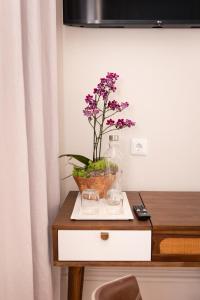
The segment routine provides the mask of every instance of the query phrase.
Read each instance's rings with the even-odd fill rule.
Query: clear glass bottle
[[[122,159],[123,157],[119,147],[119,136],[117,135],[110,135],[109,138],[109,147],[105,153],[104,158],[105,156],[107,167],[107,173],[110,178],[110,186],[107,192],[106,196],[106,200],[109,205],[113,206],[113,209],[119,212],[120,213],[122,208],[123,208],[122,185]],[[116,209],[114,207],[115,205]]]

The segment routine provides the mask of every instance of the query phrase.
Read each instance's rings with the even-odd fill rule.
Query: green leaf
[[[61,179],[64,180],[73,176],[72,174],[67,176],[63,178]]]
[[[68,157],[73,158],[77,160],[87,166],[89,165],[90,159],[86,157],[81,155],[71,154],[63,154],[59,156],[59,158],[67,156],[65,157]]]

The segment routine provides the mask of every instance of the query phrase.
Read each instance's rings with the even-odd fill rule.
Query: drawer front
[[[169,255],[167,254],[186,255],[200,255],[200,238],[194,237],[196,238],[189,238],[179,237],[177,238],[169,238],[163,239],[160,243],[160,254]]]
[[[93,230],[58,230],[58,260],[61,261],[151,261],[151,230],[143,231],[145,230],[137,231],[129,231],[105,230],[101,231]]]
[[[192,235],[192,232],[191,235],[187,234],[154,234],[153,237],[153,243],[152,256],[153,260],[158,261],[200,261],[200,236],[198,235]]]

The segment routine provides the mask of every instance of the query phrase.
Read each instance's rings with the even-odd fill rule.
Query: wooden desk
[[[151,214],[151,221],[140,222],[136,219],[129,221],[80,221],[70,220],[71,215],[77,194],[77,192],[70,192],[59,212],[52,226],[53,238],[53,257],[54,265],[60,267],[65,266],[69,266],[69,271],[68,282],[69,280],[68,297],[69,300],[80,300],[82,296],[82,291],[85,266],[122,266],[163,267],[200,267],[200,192],[127,192],[130,205],[144,203]],[[101,233],[112,234],[116,235],[115,239],[120,242],[120,236],[128,236],[123,241],[126,245],[118,252],[120,259],[112,260],[102,260],[101,251],[101,244],[95,242],[95,247],[89,247],[88,253],[92,253],[92,259],[79,259],[79,255],[87,242],[92,245],[90,238],[94,233],[99,234],[99,240],[101,237]],[[67,243],[73,233],[75,242],[74,253],[70,254],[70,260],[63,260],[62,256],[59,252],[59,247],[65,247],[67,253]],[[145,259],[140,261],[134,259],[138,254],[134,252],[138,242],[144,243],[144,247],[139,246],[146,249],[143,254]],[[151,253],[150,261],[148,261],[148,243],[151,243]],[[138,241],[138,233],[144,234],[144,238]],[[87,233],[88,241],[80,238]],[[151,241],[148,240],[148,233],[151,233]],[[112,251],[119,251],[115,247]],[[62,244],[64,238],[68,239]],[[127,248],[133,249],[131,253]],[[106,244],[106,241],[101,242]]]
[[[147,209],[151,213],[152,231],[152,261],[185,262],[195,262],[196,264],[200,262],[200,192],[141,192],[140,195]]]

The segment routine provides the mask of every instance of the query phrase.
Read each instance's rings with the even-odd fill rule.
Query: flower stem
[[[119,130],[119,128],[114,128],[116,129],[112,129],[104,132],[103,134],[107,134],[107,133],[112,131]]]
[[[107,119],[118,113],[119,113],[119,111],[115,111],[115,112],[105,117],[105,119]]]
[[[106,109],[106,102],[105,100],[103,110],[102,119],[100,127],[99,137],[98,141],[99,145],[99,154],[98,156],[100,161],[101,157],[101,153],[102,141],[103,131],[103,127],[105,119]]]
[[[93,161],[95,161],[95,127],[93,127]],[[95,121],[94,122],[95,124]]]

